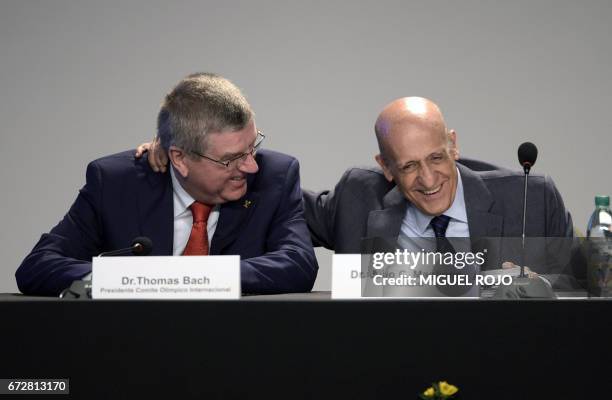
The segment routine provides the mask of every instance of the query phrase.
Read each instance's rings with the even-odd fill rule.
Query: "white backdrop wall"
[[[612,104],[611,47],[612,5],[611,1],[367,1],[176,1],[42,1],[2,0],[0,4],[0,127],[1,183],[0,292],[15,292],[14,270],[39,238],[62,218],[83,184],[86,164],[92,159],[133,147],[154,134],[156,113],[163,95],[184,75],[197,71],[218,72],[241,86],[256,111],[258,124],[268,135],[266,146],[300,158],[303,186],[314,189],[330,188],[350,165],[372,164],[376,148],[372,127],[377,114],[386,103],[400,96],[417,95],[431,98],[441,106],[449,126],[457,130],[461,154],[516,168],[516,147],[529,139],[541,149],[535,171],[552,174],[578,227],[583,230],[592,208],[594,193],[612,194],[609,165],[612,143],[609,110]],[[330,252],[319,251],[321,269],[315,289],[330,289]]]

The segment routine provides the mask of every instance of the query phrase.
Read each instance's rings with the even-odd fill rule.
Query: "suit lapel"
[[[471,246],[474,252],[487,251],[487,260],[486,265],[490,267],[499,268],[494,265],[499,265],[500,257],[499,251],[501,244],[501,238],[503,230],[504,217],[491,212],[495,201],[492,195],[482,179],[477,173],[460,164],[457,164],[460,172],[463,185],[465,202],[471,241]]]
[[[457,163],[460,172],[464,190],[464,195],[469,228],[471,237],[497,237],[501,236],[503,227],[503,216],[490,212],[494,204],[494,199],[481,177],[473,171]]]
[[[221,255],[225,248],[234,242],[241,231],[241,228],[258,206],[258,201],[260,197],[260,193],[256,191],[248,192],[239,200],[227,203],[221,206],[218,223],[211,244],[210,255]],[[255,179],[255,175],[249,175],[247,179],[247,188],[252,187]]]
[[[138,186],[137,190],[138,202],[139,222],[141,235],[149,237],[152,241],[153,245],[152,255],[172,255],[173,251],[173,193],[169,171],[163,173],[155,173],[148,167],[146,158],[137,161],[137,178]]]
[[[408,204],[404,196],[400,191],[397,185],[383,197],[383,209],[371,211],[368,216],[367,227],[367,238],[383,238],[392,239],[394,244],[397,239],[406,210]]]

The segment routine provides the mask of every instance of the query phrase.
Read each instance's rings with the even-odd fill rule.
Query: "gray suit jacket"
[[[386,180],[381,170],[377,168],[352,168],[347,170],[333,191],[325,191],[318,193],[304,191],[306,218],[315,246],[323,246],[338,253],[361,253],[363,239],[379,237],[397,239],[408,202],[395,184]],[[524,182],[523,174],[478,161],[463,158],[457,164],[462,178],[471,243],[474,251],[492,244],[490,238],[512,237],[521,238]],[[534,174],[529,177],[527,208],[526,237],[573,237],[573,228],[571,216],[566,210],[561,197],[550,177]],[[521,260],[515,260],[500,252],[489,254],[488,268],[499,268],[500,261],[514,261],[518,264]],[[487,242],[480,242],[479,238],[487,238]]]

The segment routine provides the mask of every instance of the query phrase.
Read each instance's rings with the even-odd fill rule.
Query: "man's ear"
[[[384,159],[381,154],[377,154],[375,157],[376,162],[377,162],[382,169],[386,179],[390,182],[394,181],[393,180],[393,177],[389,169],[386,164]]]
[[[187,178],[189,172],[189,168],[186,162],[187,158],[187,154],[181,149],[175,146],[170,146],[168,152],[168,156],[170,161],[176,172],[178,172],[183,178]]]
[[[453,156],[454,160],[458,160],[459,158],[459,150],[457,146],[456,132],[454,129],[450,129],[448,132],[449,148],[451,155]]]

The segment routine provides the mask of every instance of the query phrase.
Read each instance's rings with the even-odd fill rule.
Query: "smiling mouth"
[[[229,180],[236,181],[241,181],[245,179],[245,177],[239,176],[237,177],[233,177]]]
[[[441,190],[442,186],[443,185],[439,185],[439,186],[433,189],[429,190],[419,190],[419,192],[427,196],[430,196],[436,194]]]

